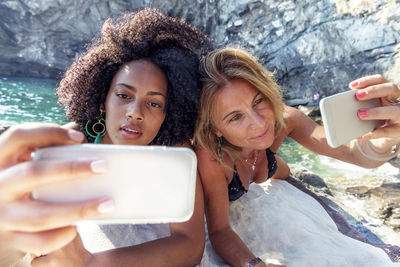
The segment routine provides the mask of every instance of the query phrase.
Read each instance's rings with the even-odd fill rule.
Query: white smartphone
[[[156,146],[137,146],[115,145],[84,144],[80,145],[50,147],[37,150],[33,156],[33,160],[48,159],[105,159],[108,163],[108,172],[104,175],[88,179],[80,179],[47,185],[32,192],[33,198],[50,203],[60,203],[81,201],[104,196],[112,197],[116,206],[115,211],[102,217],[95,218],[90,220],[99,223],[131,223],[135,224],[181,222],[186,221],[191,217],[194,207],[197,166],[197,159],[195,153],[187,148]]]
[[[328,144],[334,148],[338,147],[375,129],[382,121],[376,120],[360,120],[357,115],[357,111],[361,109],[366,109],[380,106],[380,103],[379,99],[373,99],[366,101],[360,101],[355,98],[355,94],[358,90],[352,90],[340,93],[325,98],[320,101],[320,109],[325,131]]]

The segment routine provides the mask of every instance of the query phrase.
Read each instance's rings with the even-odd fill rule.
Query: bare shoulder
[[[305,114],[296,108],[289,106],[285,106],[284,113],[284,120],[287,126],[291,126],[298,123],[300,121],[298,120],[303,120],[306,118],[308,118]]]
[[[303,120],[305,115],[300,111],[297,109],[290,106],[285,105],[284,109],[283,118],[285,126],[285,127],[280,129],[280,131],[276,133],[276,137],[274,143],[271,147],[272,151],[277,151],[279,147],[286,137],[291,135],[296,128],[298,128],[299,123]]]
[[[298,135],[299,135],[303,136],[304,134],[309,135],[311,134],[318,125],[309,117],[301,111],[295,108],[286,106],[285,111],[285,115],[284,117],[287,128],[288,136],[292,137],[292,138]]]
[[[196,147],[195,150],[197,156],[198,162],[198,168],[201,180],[203,183],[204,188],[205,186],[205,191],[209,191],[206,189],[210,189],[208,185],[214,185],[221,182],[226,186],[225,167],[216,160],[211,154],[208,150],[201,147]]]
[[[225,162],[226,163],[222,164],[206,149],[198,146],[195,147],[195,152],[197,156],[199,169],[201,172],[203,168],[204,169],[208,171],[206,172],[215,172],[215,171],[219,172],[224,173],[228,166],[234,165],[232,164],[230,160],[225,157]]]
[[[198,161],[198,167],[201,177],[210,176],[214,176],[215,173],[219,174],[224,173],[224,169],[222,165],[216,160],[208,150],[202,147],[197,146],[195,147],[195,151]]]
[[[203,163],[207,161],[216,162],[217,164],[217,161],[208,150],[202,147],[198,146],[196,146],[195,149],[194,149],[199,161],[200,161],[200,158],[202,163]]]

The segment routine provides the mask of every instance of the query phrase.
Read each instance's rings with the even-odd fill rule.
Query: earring
[[[218,147],[218,156],[221,161],[223,161],[223,157],[222,146],[222,137],[218,137],[217,135]]]
[[[96,139],[95,140],[94,143],[97,144],[101,144],[102,142],[102,137],[107,133],[105,124],[105,120],[103,117],[104,112],[101,112],[100,116],[96,118],[97,122],[94,123],[91,128],[94,134],[90,133],[89,128],[89,127],[91,120],[88,120],[85,126],[86,133],[91,137]]]

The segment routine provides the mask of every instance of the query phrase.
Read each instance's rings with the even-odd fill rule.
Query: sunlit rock
[[[150,6],[159,9],[166,14],[183,19],[207,32],[219,45],[239,44],[257,56],[268,69],[275,72],[275,77],[284,90],[286,99],[306,99],[309,105],[318,105],[314,98],[317,93],[322,97],[347,90],[349,81],[364,75],[378,73],[387,74],[392,80],[399,79],[398,71],[391,70],[400,64],[399,53],[395,53],[400,37],[400,1],[359,0],[341,1],[337,0],[325,1],[279,1],[267,0],[263,1],[249,0],[244,1],[226,0],[216,1],[204,0],[200,1],[180,0],[100,1],[96,0],[80,1],[48,1],[10,0],[0,2],[0,76],[26,76],[59,78],[89,41],[98,34],[102,22],[109,17],[116,17],[127,12]]]

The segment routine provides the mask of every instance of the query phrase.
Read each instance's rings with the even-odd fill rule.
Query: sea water
[[[298,164],[310,170],[323,178],[334,198],[336,203],[338,203],[350,213],[354,210],[358,212],[359,217],[354,219],[351,223],[356,224],[360,218],[366,219],[372,226],[378,226],[378,232],[385,227],[379,219],[369,217],[367,210],[369,208],[363,204],[364,202],[346,193],[346,188],[350,187],[359,186],[375,187],[379,186],[384,182],[388,183],[400,181],[399,168],[387,162],[378,168],[372,169],[367,169],[359,167],[327,157],[315,154],[311,152],[294,141],[288,138],[282,145],[278,153],[287,163]],[[59,124],[68,123],[63,108],[57,105],[57,99],[55,95],[55,89],[58,82],[50,79],[20,78],[12,78],[0,77],[0,126],[7,126],[27,122],[39,121],[44,122],[53,122]],[[392,236],[383,241],[393,243],[391,240],[400,244],[400,234],[393,240],[393,232],[377,233],[380,237],[386,234]],[[397,159],[397,166],[400,165],[400,159]]]
[[[55,93],[55,89],[57,85],[57,81],[49,79],[19,78],[12,78],[0,77],[0,126],[7,126],[17,124],[23,122],[31,122],[35,121],[48,122],[53,122],[62,124],[67,122],[63,109],[56,104],[57,100]]]

